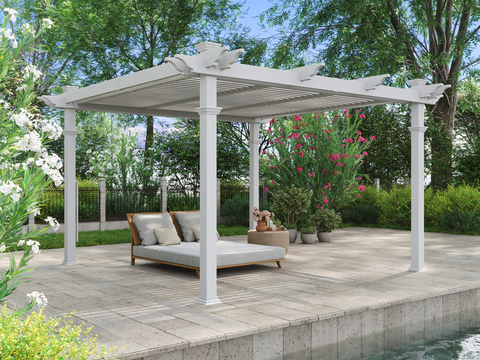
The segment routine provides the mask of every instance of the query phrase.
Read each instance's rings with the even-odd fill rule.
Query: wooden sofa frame
[[[157,214],[166,213],[164,212],[151,212],[149,213],[128,213],[127,216],[128,223],[131,231],[131,266],[135,265],[135,261],[136,259],[154,262],[161,264],[165,264],[185,268],[192,269],[196,271],[198,278],[200,278],[200,268],[174,263],[141,257],[133,254],[133,245],[140,245],[141,241],[138,236],[135,226],[133,222],[133,216],[137,214],[142,215]],[[275,260],[270,260],[255,262],[239,264],[222,266],[218,266],[217,269],[257,264],[265,263],[276,262],[279,268],[283,268],[281,261],[285,261],[285,258],[281,259]],[[178,212],[169,212],[178,235],[183,242],[183,237],[180,230],[178,225],[175,219],[175,214]],[[183,211],[186,212],[199,212],[197,211]]]

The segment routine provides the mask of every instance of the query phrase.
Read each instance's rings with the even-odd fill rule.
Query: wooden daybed
[[[170,212],[169,214],[177,233],[181,240],[181,243],[177,245],[162,246],[158,244],[150,245],[143,245],[133,220],[134,213],[127,214],[127,218],[131,232],[131,265],[135,265],[135,259],[150,261],[162,264],[166,264],[196,270],[198,277],[200,276],[200,243],[193,241],[185,242],[184,238],[180,227],[175,216],[176,212]],[[281,247],[259,245],[240,242],[219,240],[217,243],[217,269],[263,263],[276,262],[279,268],[282,268],[281,261],[285,260],[285,250]],[[138,213],[138,215],[144,215],[167,214],[158,212],[156,213]],[[194,214],[199,212],[183,212],[183,217],[188,213]]]

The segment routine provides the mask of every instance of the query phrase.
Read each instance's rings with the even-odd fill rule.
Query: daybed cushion
[[[160,246],[175,245],[177,245],[181,243],[181,241],[179,237],[175,228],[163,228],[159,229],[154,229],[154,232]]]
[[[197,241],[193,232],[193,227],[200,227],[200,212],[178,212],[173,216],[175,216],[175,220],[180,229],[183,236],[183,242],[192,242]]]
[[[172,220],[170,214],[166,213],[160,213],[158,214],[135,214],[132,218],[133,221],[143,246],[145,246],[157,244],[157,239],[154,233],[154,229],[165,228],[175,228]]]
[[[285,258],[285,249],[281,247],[268,246],[229,241],[219,241],[217,244],[217,267],[244,264],[272,260],[280,260]],[[183,242],[177,246],[163,246],[157,245],[143,246],[139,245],[133,246],[133,255],[145,258],[151,259],[199,268],[200,266],[200,243],[194,242]]]

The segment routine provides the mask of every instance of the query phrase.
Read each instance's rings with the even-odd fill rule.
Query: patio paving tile
[[[127,345],[120,360],[141,359],[168,359],[166,351],[176,351],[173,359],[180,358],[182,349],[202,344],[207,348],[214,347],[219,351],[218,340],[241,344],[243,339],[256,338],[271,331],[283,331],[292,327],[307,328],[313,322],[345,315],[357,319],[361,311],[369,309],[374,311],[388,305],[403,305],[405,301],[422,300],[427,298],[480,287],[480,237],[430,233],[425,233],[425,261],[428,271],[417,273],[407,271],[410,264],[410,232],[385,229],[347,228],[336,231],[331,243],[302,244],[299,240],[290,247],[283,269],[278,269],[275,264],[256,265],[218,270],[217,293],[222,303],[206,307],[195,303],[199,293],[199,281],[194,270],[140,261],[134,266],[129,265],[130,244],[123,244],[76,248],[78,266],[60,266],[63,259],[63,249],[43,250],[41,254],[34,257],[29,265],[36,268],[30,283],[22,283],[9,299],[8,306],[26,304],[26,294],[36,291],[44,292],[49,302],[43,314],[58,317],[76,310],[72,318],[75,324],[85,323],[85,328],[94,325],[92,333],[99,335],[97,343],[120,348]],[[246,236],[233,236],[227,240],[246,242]],[[480,290],[475,290],[480,305]],[[4,260],[0,265],[4,269]]]

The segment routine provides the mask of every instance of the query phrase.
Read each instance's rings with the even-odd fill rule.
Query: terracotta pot
[[[315,243],[317,238],[317,234],[316,233],[310,234],[306,234],[302,233],[301,235],[301,239],[304,244],[311,244]]]
[[[318,240],[321,242],[330,242],[332,237],[332,232],[322,232],[318,231],[317,234]]]
[[[264,232],[268,229],[267,228],[265,221],[260,221],[257,223],[256,230],[259,232]]]

